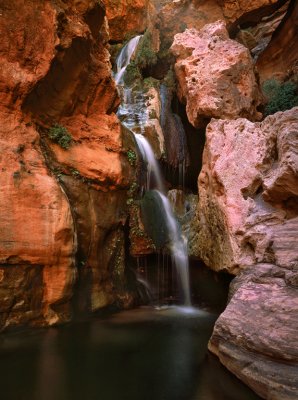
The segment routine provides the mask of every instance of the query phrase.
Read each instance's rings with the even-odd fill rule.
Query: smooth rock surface
[[[218,356],[221,362],[233,373],[262,397],[269,400],[297,400],[298,386],[298,340],[297,336],[298,326],[298,272],[297,265],[292,268],[283,269],[271,264],[257,264],[248,268],[243,272],[232,282],[230,292],[230,301],[226,309],[217,321],[209,345],[209,349]]]
[[[232,119],[239,117],[246,117],[250,119],[256,119],[260,117],[256,109],[260,101],[260,93],[255,77],[253,63],[248,49],[239,43],[230,39],[224,22],[218,21],[214,23],[206,25],[200,30],[191,29],[176,35],[171,50],[176,58],[175,71],[179,83],[178,94],[181,101],[185,103],[188,118],[194,127],[199,127],[208,119],[213,117],[217,118]]]
[[[73,315],[71,303],[79,276],[79,286],[84,287],[82,302],[86,307],[84,311],[95,310],[123,298],[123,303],[130,302],[125,293],[123,227],[126,218],[125,189],[129,184],[132,172],[125,152],[124,139],[117,120],[113,112],[119,103],[115,82],[112,78],[109,52],[107,48],[109,39],[104,7],[96,0],[71,1],[67,3],[32,0],[28,2],[2,0],[0,7],[0,26],[3,38],[0,54],[0,178],[2,190],[0,197],[0,330],[21,325],[49,325],[69,321]],[[62,149],[48,139],[48,130],[54,124],[66,126],[73,139],[69,150]],[[111,208],[115,215],[106,212],[105,208],[110,206],[112,197],[115,208]],[[76,267],[83,263],[89,273],[81,273]],[[79,186],[67,184],[67,177],[79,182]],[[96,234],[99,221],[103,224],[100,234]],[[117,285],[123,287],[119,292],[119,297],[115,294]],[[78,223],[79,217],[84,214],[85,218]],[[87,216],[81,209],[88,210]]]

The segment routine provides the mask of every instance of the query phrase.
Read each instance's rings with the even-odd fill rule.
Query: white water
[[[125,87],[123,78],[127,67],[129,65],[131,58],[135,51],[138,43],[141,36],[137,36],[130,41],[122,50],[117,59],[117,72],[115,76],[116,83],[120,86],[124,86],[121,91],[122,97],[122,102],[118,114],[124,118],[123,124],[133,132],[138,147],[143,159],[147,165],[147,176],[146,189],[148,190],[154,187],[157,195],[161,199],[161,203],[163,208],[168,232],[169,232],[170,245],[169,247],[181,286],[185,306],[191,306],[189,278],[189,267],[187,249],[187,241],[181,234],[178,223],[175,218],[169,201],[165,194],[166,194],[160,169],[151,146],[147,139],[143,135],[148,116],[143,93],[137,92],[135,98],[130,88]]]
[[[148,191],[150,189],[150,185],[152,181],[152,175],[153,177],[158,191],[164,193],[165,191],[161,174],[158,164],[156,160],[152,149],[149,143],[145,137],[141,134],[135,134],[136,142],[141,154],[143,159],[147,164],[147,179],[146,186]]]
[[[116,61],[117,71],[114,78],[115,80],[117,85],[123,84],[123,77],[126,69],[130,62],[132,55],[134,54],[137,47],[140,39],[143,35],[139,35],[130,40],[123,48],[118,56]]]

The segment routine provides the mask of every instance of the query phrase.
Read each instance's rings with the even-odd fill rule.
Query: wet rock
[[[298,385],[298,343],[297,338],[298,322],[297,318],[298,308],[297,267],[284,269],[271,264],[256,264],[243,271],[232,283],[230,291],[230,301],[226,309],[217,321],[209,345],[209,349],[218,356],[221,362],[240,379],[258,393],[262,398],[279,400],[283,399],[290,400],[297,399]]]
[[[155,253],[156,252],[156,248],[152,240],[147,234],[142,218],[140,205],[137,201],[130,206],[130,219],[129,223],[130,229],[129,235],[130,243],[130,253],[133,257],[137,257]],[[146,205],[145,208],[146,211]]]
[[[166,216],[164,214],[164,208],[162,205],[162,201],[156,189],[151,191],[147,191],[144,196],[141,203],[141,217],[145,227],[146,231],[152,240],[157,249],[165,247],[169,240],[169,232],[167,226]]]
[[[148,112],[148,118],[145,124],[145,135],[151,146],[157,159],[162,158],[166,152],[164,135],[162,130],[161,123],[161,117],[162,109],[160,97],[158,89],[155,87],[151,87],[147,92],[146,97],[147,101],[146,104]]]
[[[242,116],[251,119],[258,119],[260,115],[256,108],[260,101],[260,93],[255,77],[252,59],[247,48],[235,41],[229,39],[224,21],[217,21],[216,23],[207,25],[199,31],[192,29],[176,35],[171,50],[176,57],[175,71],[179,83],[178,94],[181,101],[185,103],[188,118],[194,127],[198,127],[211,117],[231,119]]]

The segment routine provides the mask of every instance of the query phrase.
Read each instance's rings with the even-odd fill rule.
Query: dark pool
[[[207,353],[207,344],[217,315],[203,310],[189,312],[173,307],[158,310],[147,307],[112,315],[107,318],[78,323],[58,328],[51,328],[46,330],[5,335],[0,336],[0,400],[94,400],[254,400],[259,398],[220,365],[216,358]]]

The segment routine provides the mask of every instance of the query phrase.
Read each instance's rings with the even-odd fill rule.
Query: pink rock
[[[230,293],[230,301],[226,309],[217,321],[209,345],[209,349],[218,356],[221,362],[240,379],[258,393],[262,398],[276,400],[296,400],[298,391],[298,340],[297,336],[298,326],[298,275],[297,268],[283,269],[271,264],[258,264],[244,270],[232,283]]]
[[[171,50],[176,57],[175,71],[179,84],[178,94],[181,101],[186,102],[186,109],[189,121],[196,127],[202,125],[205,120],[213,117],[217,118],[232,119],[239,117],[246,117],[250,119],[258,119],[260,115],[256,109],[260,101],[260,95],[254,72],[253,62],[248,49],[239,43],[230,39],[223,20],[207,25],[198,31],[194,29],[188,29],[184,32],[176,35]]]
[[[236,275],[241,268],[260,262],[269,262],[278,261],[279,266],[288,266],[298,262],[298,246],[297,242],[298,226],[297,191],[297,172],[298,168],[297,149],[298,119],[297,108],[291,110],[278,113],[268,117],[261,123],[253,123],[245,119],[239,119],[232,121],[212,120],[207,128],[206,143],[203,158],[203,166],[199,178],[199,202],[197,210],[197,219],[194,223],[192,237],[190,242],[191,252],[202,259],[207,265],[216,270],[226,270]]]

